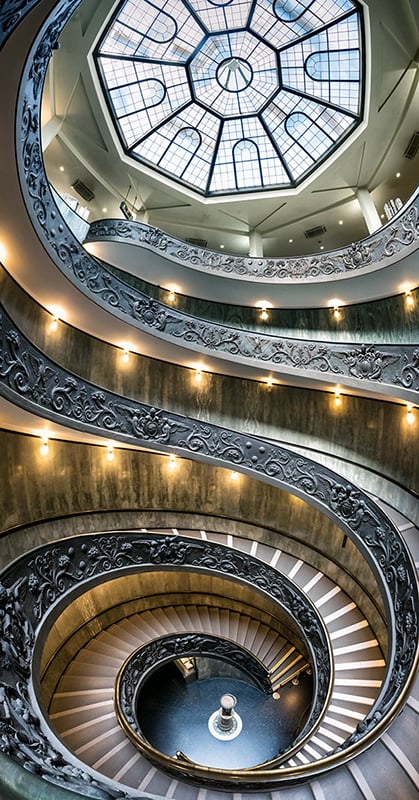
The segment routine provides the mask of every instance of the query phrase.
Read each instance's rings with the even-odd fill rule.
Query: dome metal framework
[[[104,31],[94,52],[95,64],[117,134],[127,155],[205,196],[296,187],[312,173],[352,133],[362,120],[364,81],[362,8],[352,0],[172,0],[157,4],[149,0],[123,0]]]

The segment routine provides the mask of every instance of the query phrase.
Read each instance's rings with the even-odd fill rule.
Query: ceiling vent
[[[305,237],[309,239],[319,237],[326,233],[326,228],[323,226],[318,226],[313,228],[309,229],[304,232]]]
[[[91,189],[82,182],[82,181],[78,179],[72,184],[72,188],[86,201],[89,202],[94,199],[95,196]]]
[[[419,148],[419,131],[416,131],[412,136],[406,149],[403,155],[407,158],[412,159],[415,157],[417,152]]]
[[[202,239],[194,238],[187,238],[186,240],[188,243],[193,245],[197,247],[206,248],[207,246],[207,241]]]

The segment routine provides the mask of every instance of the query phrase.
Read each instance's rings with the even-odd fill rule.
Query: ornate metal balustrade
[[[40,139],[40,105],[44,78],[51,52],[63,27],[80,0],[61,0],[38,37],[25,68],[17,112],[17,152],[23,193],[33,222],[53,260],[74,285],[106,310],[141,330],[176,344],[212,355],[300,376],[305,373],[362,389],[369,384],[382,394],[390,386],[390,394],[414,401],[419,387],[419,350],[417,345],[346,344],[301,340],[259,333],[223,325],[186,314],[165,305],[119,279],[101,263],[86,253],[65,223],[55,203],[44,169]],[[337,253],[310,259],[263,261],[219,255],[220,262],[211,251],[198,251],[146,226],[113,221],[97,223],[95,230],[114,231],[117,236],[137,237],[158,251],[174,253],[179,260],[208,261],[208,268],[243,271],[255,276],[254,268],[272,279],[307,279],[317,271],[319,275],[336,274],[362,268],[376,257],[377,263],[416,243],[419,237],[418,206],[419,200],[416,194],[411,205],[377,235]]]
[[[338,278],[368,269],[384,266],[388,261],[417,243],[419,239],[419,191],[416,191],[403,210],[376,233],[346,247],[319,255],[315,254],[303,257],[261,258],[237,256],[194,246],[169,235],[157,228],[136,221],[106,219],[93,222],[90,226],[85,242],[108,241],[139,245],[161,255],[175,263],[184,264],[207,273],[269,283],[292,283],[316,281],[320,278]]]
[[[375,704],[353,734],[342,744],[340,758],[347,759],[377,738],[397,713],[408,692],[418,658],[418,597],[415,570],[406,547],[396,528],[368,496],[348,481],[343,481],[332,471],[272,442],[256,436],[246,435],[158,408],[115,394],[81,379],[58,366],[25,340],[3,312],[1,319],[0,393],[15,404],[52,420],[95,433],[111,434],[114,439],[165,452],[174,452],[193,459],[230,467],[299,495],[331,516],[364,553],[373,570],[381,590],[386,609],[389,632],[388,668],[382,690]],[[281,770],[282,780],[293,780],[288,770]],[[310,619],[302,626],[306,629],[312,625]]]
[[[0,587],[0,622],[2,657],[2,711],[0,715],[1,749],[20,764],[48,780],[53,780],[75,790],[83,788],[86,797],[108,797],[81,767],[70,766],[53,743],[54,737],[45,733],[45,724],[39,719],[42,702],[38,697],[38,672],[45,629],[51,626],[66,603],[102,580],[109,580],[118,575],[155,568],[169,568],[204,571],[248,584],[256,591],[271,597],[280,608],[286,622],[290,620],[299,631],[314,669],[315,689],[311,711],[300,738],[319,721],[326,708],[330,694],[332,673],[331,650],[325,627],[310,600],[290,579],[252,557],[216,544],[173,536],[120,532],[75,537],[41,547],[21,557],[3,572]],[[139,659],[143,658],[142,668],[150,667],[150,659],[171,649],[173,656],[184,651],[175,638],[171,643],[154,642],[133,662],[134,668],[139,668]],[[229,782],[218,770],[214,770],[208,781],[216,786]],[[161,754],[156,756],[158,764],[169,770],[174,760]],[[197,634],[195,645],[203,645],[204,652],[212,648]],[[218,645],[219,651],[232,657],[232,646]],[[266,676],[263,669],[258,669],[257,676],[266,689]],[[175,762],[177,771],[185,775],[185,766]],[[235,772],[229,780],[238,780],[241,773]],[[122,797],[111,788],[109,797]],[[204,768],[202,778],[208,777],[208,770]],[[27,690],[32,673],[32,689]],[[254,786],[261,780],[253,776]],[[200,771],[197,765],[195,778]]]

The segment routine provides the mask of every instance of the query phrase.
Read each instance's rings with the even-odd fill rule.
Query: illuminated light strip
[[[335,620],[356,608],[356,604],[354,602],[350,602],[350,603],[346,605],[332,613],[326,616],[323,620],[325,624],[329,623]]]
[[[344,655],[356,651],[368,649],[371,649],[378,646],[378,641],[375,639],[367,641],[357,643],[334,649],[334,656]]]
[[[332,641],[336,639],[351,633],[362,629],[369,626],[368,620],[362,620],[358,622],[344,628],[338,630],[329,634]]]
[[[275,567],[281,555],[281,552],[283,552],[279,550],[275,550],[270,562],[270,566]]]
[[[135,752],[133,756],[124,765],[113,777],[112,779],[117,782],[128,772],[135,763],[142,759],[140,752]]]
[[[303,565],[305,563],[301,560],[298,560],[294,565],[290,571],[289,570],[288,577],[291,579],[293,579]]]
[[[302,587],[304,592],[309,592],[318,582],[325,575],[320,571],[318,571],[305,586]]]
[[[384,733],[381,738],[381,740],[406,773],[419,792],[419,773],[396,742],[394,740],[388,733]]]
[[[318,747],[327,753],[331,752],[334,748],[326,742],[324,742],[316,736],[312,736],[314,737],[311,737],[310,742],[314,742]]]
[[[331,599],[337,594],[341,591],[341,587],[337,586],[334,587],[334,588],[330,590],[324,595],[313,603],[319,608],[329,601]]]
[[[147,787],[155,775],[157,771],[157,767],[152,767],[140,783],[137,788],[137,791],[144,791]]]
[[[119,725],[111,728],[100,735],[90,740],[86,743],[78,748],[74,750],[75,755],[80,755],[91,747],[94,746],[110,737],[115,735],[119,733],[120,729]],[[100,722],[104,718],[97,718],[94,722],[96,723]],[[113,710],[113,716],[115,719],[115,713]]]
[[[333,741],[338,744],[340,744],[344,741],[346,737],[340,736],[332,731],[328,731],[330,730],[320,727],[318,731],[320,733],[326,737],[331,739]]]
[[[335,671],[340,671],[358,669],[374,668],[381,667],[385,667],[385,663],[384,659],[379,659],[375,660],[368,661],[350,662],[344,662],[340,664],[334,664]]]
[[[353,761],[348,763],[346,765],[363,796],[364,800],[376,800],[376,796],[372,791],[364,776],[362,772],[356,763]]]
[[[78,732],[86,729],[95,725],[99,722],[114,717],[114,710],[112,712],[102,716],[94,718],[79,724],[61,732],[61,735],[66,737]],[[90,746],[91,742],[89,742],[88,745],[84,745],[83,748],[86,748],[86,746]],[[78,750],[74,752],[79,752]]]
[[[335,704],[330,704],[328,708],[330,711],[340,716],[348,717],[352,719],[357,719],[358,721],[364,719],[364,714],[355,711],[351,708],[349,709],[339,706],[333,705]]]
[[[70,708],[63,711],[53,713],[48,715],[52,719],[56,719],[63,718],[72,714],[76,714],[85,711],[106,706],[113,705],[113,698],[112,698],[92,703],[81,706],[75,707]],[[55,694],[54,697],[55,700]]]
[[[365,679],[351,679],[351,687],[379,688],[383,682],[379,680]],[[347,686],[348,682],[347,678],[335,678],[334,685],[341,686]]]
[[[127,746],[131,745],[129,739],[124,739],[121,741],[108,751],[99,759],[94,763],[92,764],[92,768],[97,770],[98,769],[111,758]]]
[[[341,693],[343,692],[332,692],[332,700],[339,700],[345,702],[356,703],[365,705],[372,706],[375,701],[375,698],[367,697],[360,695]]]
[[[339,720],[334,719],[334,718],[327,715],[324,718],[324,722],[332,726],[333,727],[338,729],[349,734],[353,733],[355,725],[351,726]],[[360,719],[363,719],[362,715]]]

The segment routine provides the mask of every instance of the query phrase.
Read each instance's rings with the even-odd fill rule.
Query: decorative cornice
[[[22,188],[32,220],[53,260],[74,285],[102,308],[143,331],[181,346],[205,353],[299,376],[303,373],[342,383],[346,379],[351,386],[390,387],[394,395],[399,388],[405,392],[417,392],[419,388],[419,350],[417,345],[389,345],[337,343],[303,340],[266,334],[223,325],[190,315],[169,307],[124,282],[86,252],[68,228],[55,203],[44,168],[40,138],[40,106],[43,83],[50,55],[60,31],[79,0],[62,0],[34,46],[32,57],[27,64],[17,111],[17,152]],[[333,274],[334,258],[339,267],[339,272],[359,269],[375,258],[382,260],[415,243],[419,236],[418,210],[419,195],[415,196],[410,207],[379,233],[336,254],[330,253],[315,259],[308,270]],[[234,265],[239,273],[246,270],[266,270],[266,277],[273,279],[287,261],[244,259],[198,250],[167,236],[160,231],[144,225],[112,220],[96,223],[91,229],[122,238],[136,237],[157,251],[176,253],[179,260],[208,261],[208,269],[225,268]],[[303,279],[306,259],[291,260],[287,280]]]
[[[171,236],[157,228],[135,221],[107,219],[94,221],[90,226],[85,242],[110,241],[137,245],[153,251],[178,264],[184,264],[207,273],[249,280],[273,283],[307,282],[316,281],[320,278],[340,278],[367,269],[376,268],[418,242],[419,238],[419,192],[416,192],[401,212],[376,233],[346,247],[320,255],[311,255],[304,257],[261,258],[236,256],[195,246]]]

